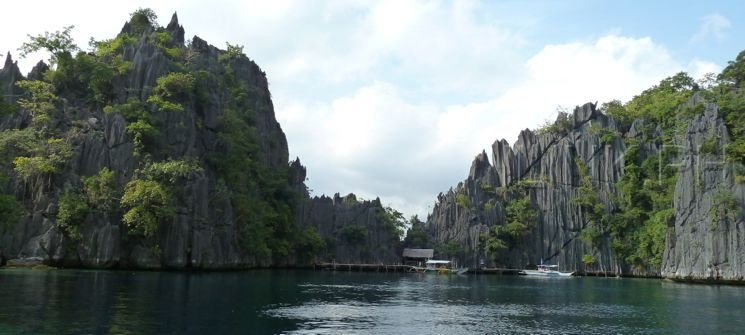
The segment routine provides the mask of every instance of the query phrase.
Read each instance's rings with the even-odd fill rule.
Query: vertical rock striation
[[[363,247],[356,245],[329,244],[329,255],[339,260],[392,262],[397,259],[398,236],[383,228],[377,216],[382,208],[379,201],[350,203],[354,196],[309,199],[305,182],[305,169],[298,159],[289,163],[286,137],[276,119],[266,76],[256,63],[245,57],[223,57],[226,53],[194,35],[189,46],[184,45],[184,30],[175,13],[166,27],[148,27],[138,33],[134,22],[127,22],[120,33],[133,38],[135,42],[123,44],[119,52],[123,61],[132,64],[125,73],[114,76],[111,82],[112,103],[124,103],[134,99],[145,103],[162,76],[174,72],[192,72],[198,77],[195,93],[183,98],[181,111],[156,110],[149,103],[146,108],[159,132],[149,145],[156,149],[146,158],[136,153],[132,134],[128,129],[132,121],[119,113],[105,113],[100,106],[80,97],[79,91],[59,90],[60,102],[54,115],[55,130],[69,135],[75,126],[75,136],[68,139],[74,153],[60,173],[24,181],[14,174],[10,163],[1,168],[4,175],[9,176],[8,187],[23,204],[25,214],[21,222],[6,231],[0,230],[0,259],[32,259],[55,265],[91,267],[230,269],[274,265],[295,265],[298,260],[291,255],[267,256],[250,252],[243,242],[247,236],[237,222],[256,213],[238,213],[215,156],[226,152],[222,122],[231,108],[239,108],[250,117],[250,127],[241,134],[251,151],[250,160],[257,162],[258,168],[245,167],[246,178],[260,179],[248,169],[260,169],[273,178],[281,177],[271,182],[287,185],[278,188],[295,190],[297,196],[280,192],[268,194],[257,186],[254,202],[294,206],[296,220],[289,228],[275,227],[276,223],[260,222],[271,231],[296,227],[316,227],[326,241],[335,243],[340,228],[350,225],[364,229]],[[91,211],[79,225],[81,237],[76,241],[67,236],[56,222],[60,198],[66,188],[81,189],[82,177],[95,175],[105,167],[115,172],[115,182],[119,191],[140,172],[143,160],[163,161],[185,157],[196,160],[203,168],[186,176],[179,184],[173,198],[173,217],[160,222],[154,236],[147,238],[131,235],[122,220],[123,210],[119,208],[109,212]],[[24,79],[14,61],[8,56],[0,75],[0,88],[12,94],[22,94],[14,83]],[[21,110],[13,115],[0,117],[0,129],[24,129],[30,125],[29,111]],[[29,73],[29,78],[38,80],[50,68],[41,62]],[[171,36],[164,46],[153,41],[154,33]],[[177,59],[168,49],[177,50]]]
[[[745,279],[745,220],[743,216],[742,206],[745,202],[745,185],[736,183],[734,179],[734,170],[742,167],[726,160],[725,151],[730,140],[726,126],[719,115],[717,105],[707,104],[703,115],[696,117],[689,125],[681,146],[683,153],[680,163],[680,175],[676,184],[674,201],[675,219],[669,225],[667,233],[662,270],[662,275],[668,278],[686,280],[714,280],[741,281]],[[704,145],[708,141],[713,141],[715,148],[708,152]]]
[[[664,135],[659,128],[636,119],[628,129],[623,129],[612,119],[599,112],[593,103],[576,108],[570,117],[558,120],[554,127],[565,125],[537,135],[529,130],[522,130],[513,148],[503,139],[492,144],[492,166],[483,152],[474,159],[468,178],[455,188],[438,196],[437,203],[426,223],[428,233],[442,251],[446,243],[455,241],[467,250],[462,260],[474,266],[490,258],[484,251],[485,236],[491,227],[507,225],[505,207],[511,200],[510,188],[519,187],[525,190],[538,214],[535,226],[515,244],[509,247],[494,265],[517,268],[543,261],[560,264],[564,270],[643,276],[661,276],[674,279],[712,281],[741,281],[745,279],[745,241],[743,205],[745,201],[745,185],[735,182],[735,170],[745,168],[726,159],[726,149],[730,141],[727,128],[715,104],[707,103],[702,114],[689,121],[686,133],[673,138],[677,152],[677,162],[667,163],[662,156],[667,147],[649,138],[660,138]],[[660,170],[670,168],[678,169],[673,201],[674,216],[668,223],[661,268],[633,268],[615,253],[609,236],[594,244],[581,238],[582,231],[587,228],[591,214],[576,202],[584,177],[588,177],[599,201],[611,216],[618,213],[619,182],[624,175],[626,143],[633,143],[634,151],[642,160],[659,157]],[[692,110],[703,101],[696,93],[686,107]],[[583,255],[594,255],[597,263],[586,265],[582,260]],[[458,200],[459,194],[465,196],[469,201]]]
[[[504,140],[495,141],[492,147],[493,165],[489,163],[485,151],[478,155],[474,161],[468,178],[454,190],[439,195],[435,207],[427,220],[427,228],[435,243],[441,247],[450,241],[456,241],[467,249],[465,263],[473,266],[490,258],[484,252],[484,236],[492,226],[506,224],[505,204],[511,200],[505,191],[513,187],[524,188],[538,214],[535,225],[530,232],[519,241],[519,247],[510,248],[501,264],[491,264],[514,268],[520,268],[543,261],[561,264],[562,268],[573,271],[590,271],[621,272],[622,265],[613,253],[607,240],[595,250],[589,245],[580,240],[579,234],[587,225],[587,214],[573,202],[577,188],[582,185],[578,162],[585,163],[591,182],[602,200],[611,204],[611,196],[615,191],[615,185],[621,177],[625,147],[621,138],[603,139],[598,129],[606,129],[619,132],[616,123],[598,111],[595,105],[589,103],[575,109],[572,115],[567,116],[566,129],[539,134],[527,129],[522,131],[513,148]],[[586,269],[581,260],[583,255],[597,253],[599,257],[595,269]],[[458,192],[465,194],[469,200],[467,207],[456,202]]]

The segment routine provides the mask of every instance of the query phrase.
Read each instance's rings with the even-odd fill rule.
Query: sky
[[[195,35],[222,49],[226,43],[244,45],[244,52],[267,73],[277,118],[288,138],[290,159],[299,157],[309,173],[307,183],[313,195],[355,192],[362,199],[379,199],[409,216],[427,217],[438,195],[466,178],[472,161],[483,149],[491,157],[491,143],[504,138],[514,144],[521,129],[534,128],[556,116],[557,110],[590,102],[625,101],[668,76],[684,70],[695,78],[720,70],[745,47],[735,36],[745,36],[745,11],[740,1],[602,1],[580,0],[554,1],[365,1],[170,1],[24,1],[3,4],[5,14],[0,23],[0,62],[9,50],[24,74],[45,55],[35,54],[19,60],[17,48],[32,35],[76,25],[72,33],[79,46],[86,48],[91,37],[97,40],[114,37],[132,12],[140,7],[150,7],[159,15],[159,23],[165,27],[175,11],[185,29],[187,39]]]

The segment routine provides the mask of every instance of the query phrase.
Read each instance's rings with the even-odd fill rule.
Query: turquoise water
[[[745,287],[680,284],[648,279],[576,278],[564,279],[537,279],[507,276],[443,276],[424,274],[394,274],[264,270],[222,273],[200,273],[0,269],[0,334],[261,334],[284,333],[435,334],[479,333],[584,334],[745,334]]]

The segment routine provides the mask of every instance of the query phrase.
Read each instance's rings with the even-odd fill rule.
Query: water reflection
[[[381,274],[298,271],[256,271],[221,273],[193,273],[1,269],[0,274],[0,334],[116,333],[121,334],[165,333],[172,334],[237,333],[356,333],[369,334],[392,333],[630,333],[638,334],[683,333],[736,333],[745,329],[745,321],[741,317],[745,311],[745,287],[692,285],[637,279],[577,278],[562,280],[534,280],[518,277],[484,276],[446,276],[415,274]]]

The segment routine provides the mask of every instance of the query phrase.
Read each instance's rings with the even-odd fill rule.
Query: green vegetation
[[[616,100],[603,105],[604,112],[622,122],[628,127],[633,119],[643,119],[647,125],[643,132],[643,141],[662,144],[659,154],[643,152],[634,140],[627,140],[627,151],[625,159],[624,175],[619,183],[618,209],[608,223],[607,229],[599,233],[609,233],[615,250],[620,257],[633,266],[659,268],[667,229],[674,219],[672,200],[678,173],[677,164],[678,156],[675,139],[684,134],[690,120],[704,112],[704,103],[691,106],[686,104],[696,91],[700,92],[700,101],[717,103],[720,113],[728,128],[732,141],[726,148],[720,148],[718,136],[707,138],[698,149],[700,154],[720,154],[726,152],[728,160],[739,163],[745,163],[745,118],[740,117],[745,111],[744,77],[745,52],[741,52],[716,78],[710,74],[697,85],[691,77],[682,72],[663,80],[657,85],[643,92],[624,105]],[[727,217],[732,215],[736,201],[726,192],[719,192],[713,197],[712,221],[711,228],[715,229]],[[658,127],[662,132],[662,136],[653,136],[652,126]],[[736,168],[735,181],[744,180]]]
[[[536,224],[537,214],[528,195],[519,198],[509,202],[506,207],[506,219],[507,225],[503,228],[508,235],[513,241],[528,234]]]
[[[218,60],[220,63],[227,64],[231,60],[246,56],[243,52],[243,45],[231,45],[230,43],[226,43],[226,51],[222,53],[218,56]]]
[[[76,191],[71,188],[67,188],[64,193],[59,199],[58,204],[59,208],[56,217],[56,225],[65,232],[68,236],[74,240],[80,240],[82,237],[80,230],[80,226],[84,221],[89,209],[88,205],[84,197]]]
[[[742,88],[745,83],[745,50],[742,50],[737,56],[735,60],[728,62],[728,65],[721,73],[717,78],[721,83],[731,86]]]
[[[159,134],[159,130],[146,121],[141,119],[127,125],[126,129],[127,133],[131,135],[133,139],[134,148],[134,152],[135,156],[140,156],[145,151],[147,141],[153,141]]]
[[[464,208],[468,208],[472,205],[471,204],[470,200],[463,185],[459,184],[457,188],[456,187],[455,196],[456,204],[460,207]]]
[[[745,51],[741,51],[734,61],[730,61],[727,66],[717,78],[715,84],[707,91],[709,98],[713,100],[718,104],[720,114],[724,119],[729,131],[730,137],[732,141],[725,149],[729,160],[745,165],[745,120],[742,116],[745,111]],[[739,173],[740,180],[745,180]]]
[[[626,148],[624,174],[617,185],[619,193],[613,200],[613,213],[600,200],[597,193],[584,177],[574,202],[580,206],[587,215],[588,223],[580,235],[583,240],[597,247],[605,238],[609,238],[614,251],[625,262],[639,269],[645,268],[660,269],[667,228],[674,219],[673,204],[673,194],[679,172],[677,167],[678,153],[676,139],[685,134],[690,120],[704,113],[704,104],[687,105],[695,91],[701,89],[689,75],[681,72],[644,91],[625,104],[615,100],[601,105],[601,111],[619,121],[623,129],[629,129],[633,120],[640,120],[641,142],[636,139],[626,139]],[[701,93],[701,97],[721,104],[722,93],[726,90],[707,84],[709,88]],[[708,138],[699,149],[700,153],[711,154],[720,152],[717,138]],[[656,143],[659,147],[658,152],[643,151],[640,143]],[[603,134],[601,142],[615,140],[611,135]],[[581,176],[584,167],[578,162]]]
[[[123,61],[123,59],[121,54],[124,48],[129,45],[134,45],[137,39],[133,36],[126,33],[122,33],[115,38],[98,41],[92,39],[89,43],[96,56],[113,60],[115,59]]]
[[[571,201],[580,207],[585,215],[586,221],[580,237],[584,242],[589,244],[595,248],[599,248],[602,242],[604,235],[607,231],[610,218],[607,211],[606,206],[601,200],[591,181],[588,168],[584,161],[578,157],[574,160],[581,180],[581,185],[575,191],[576,196]]]
[[[444,247],[444,251],[447,256],[452,259],[454,258],[457,259],[463,257],[464,254],[466,250],[464,246],[463,247],[460,243],[453,241],[449,241],[451,242],[446,243]]]
[[[74,26],[67,26],[61,31],[57,31],[53,33],[45,32],[44,35],[40,35],[34,36],[28,35],[30,42],[24,42],[19,50],[21,51],[21,57],[24,58],[30,54],[41,50],[45,50],[51,54],[50,62],[53,66],[61,62],[65,58],[71,57],[71,54],[79,49],[70,35],[70,33]]]
[[[23,209],[21,205],[15,197],[11,195],[0,193],[0,233],[9,231],[20,221],[23,214]]]
[[[157,15],[152,9],[148,8],[139,8],[130,14],[130,20],[131,30],[134,35],[140,35],[150,29],[154,29],[157,22]]]
[[[59,98],[53,92],[54,88],[52,84],[41,81],[34,81],[25,80],[16,82],[16,86],[27,91],[30,97],[23,97],[18,100],[18,105],[28,111],[32,117],[32,124],[39,129],[46,129],[51,121],[49,113],[54,110],[54,104]]]
[[[357,245],[364,242],[367,236],[367,231],[364,227],[357,225],[347,225],[338,229],[336,233],[339,239],[348,245]]]
[[[487,233],[482,235],[486,253],[493,260],[498,261],[504,251],[520,247],[524,237],[528,235],[537,224],[538,214],[532,203],[531,197],[525,184],[517,183],[505,190],[505,196],[507,200],[505,207],[505,225],[495,225],[491,227]]]
[[[173,213],[173,207],[171,201],[171,195],[165,187],[156,181],[151,180],[133,179],[127,183],[120,204],[126,211],[122,220],[130,229],[130,233],[135,234],[140,234],[146,237],[152,236],[157,230],[160,222],[172,217]]]
[[[597,261],[594,255],[590,254],[586,254],[582,256],[582,261],[586,268],[590,268],[594,267],[597,262]]]
[[[566,135],[570,131],[572,127],[572,120],[571,120],[568,112],[560,106],[557,110],[557,118],[554,122],[548,120],[536,130],[536,134],[552,134],[560,136]]]
[[[326,243],[314,227],[309,227],[300,233],[298,239],[294,244],[301,262],[307,263],[315,261],[315,256],[326,247]]]
[[[235,79],[232,68],[225,63],[225,73],[221,78],[208,73],[198,73],[195,77],[196,96],[200,96],[199,90],[214,86],[224,87],[228,93],[228,100],[219,119],[217,134],[219,151],[213,153],[207,160],[218,176],[226,186],[234,212],[234,220],[238,229],[239,241],[246,253],[260,259],[273,259],[278,262],[292,255],[304,252],[297,246],[303,242],[302,232],[295,225],[294,210],[301,194],[288,185],[288,167],[270,168],[260,161],[260,149],[256,132],[255,115],[249,102],[250,94],[244,83]]]
[[[18,108],[17,104],[10,102],[8,98],[7,100],[6,94],[3,89],[3,88],[0,87],[0,117],[11,115],[17,112]]]
[[[461,207],[464,208],[469,208],[471,203],[467,195],[463,193],[459,193],[457,194],[456,195],[456,204]]]
[[[42,144],[37,140],[32,143],[25,143],[32,148],[29,153],[34,156],[16,156],[13,160],[14,171],[26,182],[39,177],[48,175],[59,172],[67,163],[72,156],[73,152],[70,144],[59,138],[49,138],[46,142]]]
[[[658,84],[636,96],[626,104],[622,105],[617,101],[612,101],[601,106],[601,110],[621,122],[624,127],[628,128],[634,119],[643,119],[649,124],[659,125],[665,133],[665,139],[669,143],[675,133],[674,131],[679,124],[686,124],[693,117],[680,107],[689,100],[693,93],[695,82],[688,74],[681,72],[673,76],[664,79]]]
[[[411,225],[406,234],[406,236],[403,242],[404,247],[409,248],[424,248],[429,246],[429,240],[426,233],[424,229],[424,223],[419,219],[417,215],[413,215],[409,221]]]
[[[149,164],[141,171],[150,179],[172,185],[176,184],[177,181],[187,179],[192,174],[202,172],[203,170],[199,163],[195,159],[185,158],[187,159],[175,160],[168,160]]]
[[[119,195],[117,189],[113,171],[106,167],[103,167],[97,175],[89,176],[85,176],[81,178],[84,186],[84,192],[91,209],[107,212],[115,208],[119,200]]]
[[[735,198],[731,191],[726,190],[721,184],[716,193],[712,197],[712,205],[710,210],[711,220],[710,227],[709,225],[710,230],[715,230],[720,227],[720,224],[725,223],[725,224],[733,222],[737,219],[741,207]]]
[[[153,104],[161,111],[183,111],[185,107],[178,101],[183,101],[187,99],[192,95],[195,84],[195,78],[192,74],[173,72],[157,79],[157,83],[147,101]]]
[[[405,233],[405,229],[406,221],[404,218],[402,213],[390,207],[386,207],[382,209],[376,209],[376,217],[389,231],[393,233],[401,239]]]

